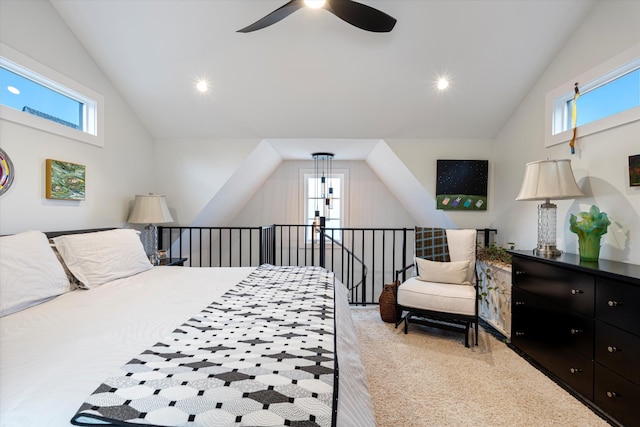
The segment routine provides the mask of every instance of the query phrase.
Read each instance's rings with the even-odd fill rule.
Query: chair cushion
[[[466,315],[474,315],[476,303],[476,291],[474,286],[457,286],[434,282],[426,282],[413,277],[408,279],[399,286],[397,292],[397,303],[403,307]]]
[[[439,262],[416,258],[415,262],[418,268],[418,279],[429,282],[434,282],[465,285],[472,285],[468,278],[469,261],[447,262]]]
[[[447,229],[446,232],[450,258],[452,262],[462,261],[466,261],[469,263],[469,267],[467,271],[467,281],[472,284],[475,284],[475,265],[476,257],[477,231],[474,229]]]

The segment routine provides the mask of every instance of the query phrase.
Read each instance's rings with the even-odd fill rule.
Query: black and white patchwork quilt
[[[318,267],[280,267],[262,265],[223,296],[173,331],[170,335],[123,366],[120,374],[106,379],[86,400],[71,421],[75,425],[217,426],[334,426],[337,406],[338,368],[335,344],[334,274]]]

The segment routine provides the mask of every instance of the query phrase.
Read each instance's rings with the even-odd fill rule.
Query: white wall
[[[282,162],[271,176],[265,177],[258,170],[254,175],[244,167],[242,177],[233,176],[265,141],[245,140],[161,140],[156,143],[156,159],[159,175],[157,186],[166,197],[178,224],[220,225],[253,226],[275,223],[298,223],[303,219],[298,169],[302,168],[313,169],[313,162],[302,160]],[[350,193],[347,199],[351,210],[346,225],[353,227],[411,227],[415,225],[440,226],[444,223],[459,227],[482,228],[490,226],[492,221],[493,164],[490,158],[492,140],[402,140],[380,141],[392,149],[387,155],[399,157],[399,167],[406,168],[426,190],[425,194],[407,195],[424,202],[424,215],[414,216],[414,211],[403,205],[384,183],[388,176],[378,176],[368,164],[368,160],[334,161],[334,168],[346,168],[350,170],[349,183]],[[486,212],[435,211],[436,164],[438,159],[489,159],[489,205]],[[221,190],[225,190],[231,179],[264,180],[264,182],[241,208],[239,213],[229,207],[234,213],[230,221],[221,221],[219,213],[210,218],[206,217],[207,212]],[[381,166],[379,173],[390,174],[404,172]],[[315,147],[312,151],[322,151],[322,147]]]
[[[123,99],[47,1],[4,1],[0,1],[0,41],[26,55],[104,95],[106,111],[106,148],[99,148],[22,126],[0,119],[0,145],[12,158],[16,171],[16,179],[12,188],[0,198],[0,234],[16,232],[29,228],[64,229],[123,225],[134,195],[151,191],[166,194],[177,223],[189,225],[261,141],[256,140],[154,141]],[[594,202],[615,221],[604,240],[602,257],[640,264],[640,190],[628,186],[627,157],[640,152],[640,126],[638,122],[579,139],[577,155],[570,156],[567,144],[544,149],[544,96],[550,90],[640,42],[640,1],[599,1],[515,111],[495,140],[398,140],[386,138],[386,142],[428,192],[435,193],[436,159],[489,159],[489,204],[487,212],[447,212],[457,227],[497,227],[500,242],[515,241],[519,248],[533,248],[536,240],[536,202],[515,202],[526,162],[540,159],[571,157],[579,184],[589,197],[574,201],[559,201],[559,248],[577,253],[575,236],[568,231],[568,214],[587,209]],[[352,162],[352,203],[357,207],[349,217],[351,226],[412,226],[416,222],[405,210],[394,211],[399,204],[364,162]],[[283,201],[279,195],[297,194],[290,186],[298,183],[292,173],[298,167],[285,161],[234,219],[235,226],[299,220],[291,198]],[[51,201],[44,198],[44,166],[46,157],[87,165],[87,199],[81,202]],[[282,183],[291,176],[295,181]]]
[[[433,202],[435,207],[437,165],[437,160],[489,160],[488,203],[487,211],[444,211],[456,228],[486,228],[491,226],[495,207],[496,192],[494,182],[495,165],[491,157],[493,140],[477,139],[445,139],[403,140],[385,139],[388,145],[433,198]],[[421,223],[415,225],[430,226],[435,226],[430,223]],[[424,209],[434,209],[431,206]]]
[[[105,148],[100,148],[0,119],[0,145],[10,156],[16,172],[14,184],[0,199],[0,235],[32,229],[38,229],[47,231],[111,226],[122,226],[125,221],[134,195],[151,191],[154,180],[153,139],[53,8],[48,1],[0,1],[0,41],[23,54],[100,93],[105,97]],[[54,201],[45,199],[45,161],[47,157],[86,165],[86,201]]]
[[[494,153],[496,197],[494,225],[501,231],[498,236],[501,242],[514,241],[519,249],[530,249],[536,247],[537,231],[537,202],[514,202],[521,184],[525,163],[546,158],[570,158],[578,183],[587,197],[580,199],[554,202],[558,205],[558,248],[577,254],[577,236],[569,231],[569,214],[587,210],[593,203],[608,214],[613,223],[603,240],[601,258],[640,264],[640,188],[630,188],[628,174],[628,155],[640,154],[640,121],[581,138],[577,142],[577,152],[572,157],[567,143],[544,149],[545,110],[545,94],[555,88],[640,42],[640,1],[607,1],[597,2],[591,12],[545,71],[496,138]]]
[[[232,176],[250,154],[259,144],[260,140],[167,140],[156,140],[155,153],[155,160],[158,172],[156,182],[156,187],[159,193],[167,195],[167,201],[176,224],[183,225],[191,225],[212,198]],[[224,225],[213,220],[210,224]]]
[[[255,226],[269,224],[303,224],[303,187],[299,180],[300,169],[314,170],[313,161],[295,161],[291,160],[282,162],[276,170],[249,201],[245,205],[240,212],[229,225],[236,226]],[[349,227],[396,227],[413,226],[416,222],[364,161],[333,161],[333,169],[349,169],[348,195],[349,210],[345,225]]]
[[[489,227],[492,222],[492,184],[493,166],[490,157],[492,140],[393,140],[388,143],[394,152],[432,197],[433,206],[425,206],[425,210],[435,210],[435,193],[436,167],[438,159],[489,159],[489,205],[487,212],[465,212],[447,211],[445,215],[458,227],[480,228]],[[333,161],[333,169],[349,169],[349,175],[347,203],[349,207],[345,225],[351,227],[412,227],[416,225],[435,226],[441,222],[441,218],[434,218],[432,223],[417,220],[385,185],[380,177],[363,161]],[[241,226],[255,226],[274,223],[283,224],[300,224],[303,217],[302,205],[302,185],[299,181],[299,169],[313,169],[313,162],[288,160],[282,163],[228,225]],[[183,161],[185,157],[197,156],[196,152],[189,154],[183,152],[175,154]],[[209,154],[200,159],[208,158],[212,166],[214,161]],[[195,145],[190,149],[195,149],[199,146]],[[211,224],[218,224],[212,219]]]

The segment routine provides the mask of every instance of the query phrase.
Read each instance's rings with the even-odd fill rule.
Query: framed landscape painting
[[[443,210],[452,210],[475,211],[487,209],[488,167],[488,160],[437,160],[436,203],[436,208]]]
[[[69,200],[85,200],[85,175],[86,169],[84,165],[60,161],[47,158],[46,163],[46,199]]]

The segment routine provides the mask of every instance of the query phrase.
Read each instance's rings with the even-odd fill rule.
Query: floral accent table
[[[511,278],[511,265],[507,264],[487,261],[476,261],[476,269],[478,276],[479,293],[481,297],[479,304],[479,316],[503,335],[510,341],[511,335],[511,289],[512,285]]]

